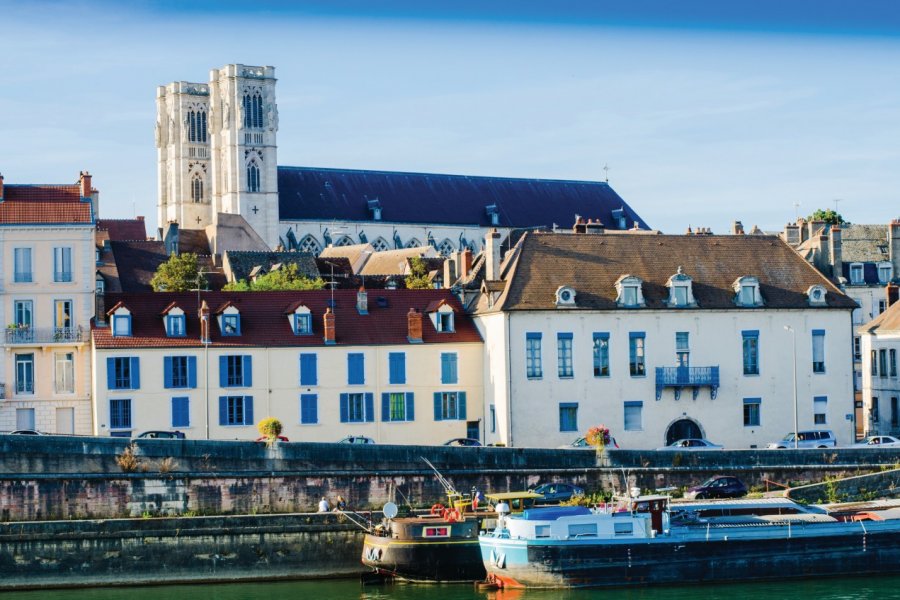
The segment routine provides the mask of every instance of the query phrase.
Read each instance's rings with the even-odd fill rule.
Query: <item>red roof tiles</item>
[[[90,224],[94,221],[90,202],[81,199],[79,185],[74,185],[3,185],[3,202],[0,202],[0,224],[75,224],[79,223]]]
[[[135,219],[98,219],[96,224],[98,231],[106,231],[106,238],[112,241],[121,241],[146,240],[147,237],[144,218],[139,217]]]

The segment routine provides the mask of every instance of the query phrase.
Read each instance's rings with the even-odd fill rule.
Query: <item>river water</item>
[[[480,591],[469,585],[439,585],[429,586],[401,585],[361,586],[357,580],[341,580],[259,583],[206,584],[183,586],[111,587],[63,590],[46,590],[23,592],[7,592],[0,594],[4,600],[199,600],[208,598],[218,600],[346,600],[565,600],[741,600],[745,598],[756,600],[870,600],[900,599],[900,576],[894,577],[868,577],[720,585],[677,586],[619,589],[506,591]]]

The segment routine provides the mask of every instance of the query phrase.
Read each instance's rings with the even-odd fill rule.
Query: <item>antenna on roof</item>
[[[609,182],[608,174],[609,168],[607,163],[605,163],[603,168],[602,169],[605,173],[605,182]]]
[[[802,203],[799,200],[795,201],[793,205],[795,209],[795,222],[800,219],[799,218],[799,208],[801,204]]]
[[[835,209],[835,213],[838,213],[838,203],[844,200],[840,199],[834,199]]]

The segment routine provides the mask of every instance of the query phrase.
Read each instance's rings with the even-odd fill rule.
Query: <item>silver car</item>
[[[852,448],[867,448],[890,447],[900,447],[900,439],[892,436],[884,435],[872,435],[850,446]]]
[[[798,448],[821,448],[836,447],[836,440],[832,431],[828,430],[805,430],[798,432],[796,446]],[[767,449],[786,449],[795,447],[794,433],[788,433],[782,440],[767,444]]]
[[[676,450],[686,450],[690,451],[707,450],[722,450],[723,446],[701,438],[688,438],[677,440],[666,446],[656,449],[661,451]]]

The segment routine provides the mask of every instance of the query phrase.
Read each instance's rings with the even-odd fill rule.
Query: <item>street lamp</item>
[[[793,373],[793,397],[794,419],[794,443],[795,449],[798,448],[798,400],[797,377],[797,362],[796,339],[796,333],[792,326],[786,325],[785,324],[784,329],[792,334]]]

